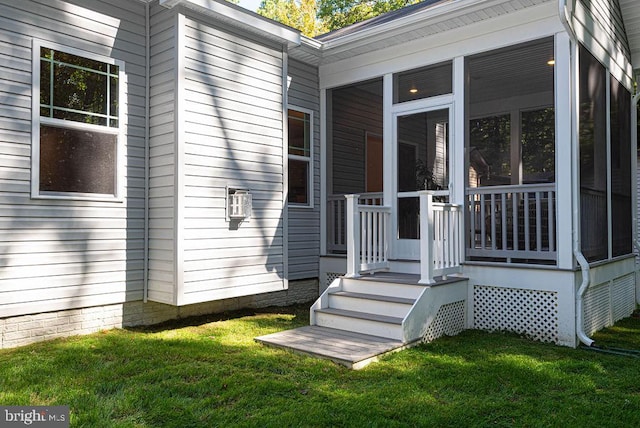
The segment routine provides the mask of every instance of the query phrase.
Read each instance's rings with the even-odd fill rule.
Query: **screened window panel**
[[[398,103],[452,93],[452,73],[453,69],[451,61],[440,64],[421,68],[400,73],[394,74],[394,103]]]
[[[469,163],[469,186],[474,187],[511,184],[511,121],[509,115],[499,115],[470,120]]]
[[[612,77],[611,82],[611,157],[610,161],[611,177],[612,253],[614,257],[632,253],[632,184],[631,161],[634,157],[631,151],[631,95],[622,84]]]
[[[470,187],[501,185],[516,185],[540,182],[555,182],[555,123],[554,100],[554,38],[545,38],[467,57],[466,61],[468,101],[467,113],[469,128],[468,146],[469,158],[468,178]]]
[[[608,258],[608,220],[607,207],[608,203],[607,184],[607,150],[606,95],[607,73],[605,67],[596,60],[585,48],[581,46],[579,63],[580,71],[579,113],[580,167],[581,243],[583,255],[591,262]]]
[[[334,195],[351,194],[359,194],[366,191],[366,178],[368,174],[382,174],[382,171],[367,170],[366,152],[367,134],[383,135],[383,80],[379,78],[329,90],[327,103],[329,107],[328,118],[328,145],[332,156],[331,161],[332,188],[328,190]]]
[[[541,109],[521,112],[522,173],[523,175],[522,183],[551,183],[555,182],[555,112],[553,107]]]
[[[288,197],[289,203],[298,204],[309,204],[309,185],[308,181],[309,171],[309,162],[300,160],[289,159],[289,173]]]
[[[68,192],[94,194],[105,194],[116,195],[117,135],[89,131],[70,129],[41,125],[40,132],[40,190],[50,192]]]

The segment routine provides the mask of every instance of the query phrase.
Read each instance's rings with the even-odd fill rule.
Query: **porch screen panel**
[[[327,206],[327,252],[335,254],[345,254],[346,248],[346,194],[360,194],[362,204],[382,204],[383,176],[382,147],[383,123],[383,82],[382,77],[332,89],[327,91],[327,135],[328,193],[326,202]]]
[[[330,128],[329,135],[332,195],[340,195],[357,193],[361,194],[366,191],[367,175],[377,175],[382,176],[382,171],[367,170],[366,152],[367,136],[372,135],[382,135],[383,118],[382,113],[382,78],[330,90],[329,94],[330,116]]]
[[[451,61],[439,64],[395,74],[394,77],[394,103],[398,103],[452,93],[453,84],[452,81],[452,75],[453,69]]]
[[[447,188],[449,179],[448,166],[448,135],[449,131],[448,124],[449,110],[447,109],[417,113],[398,118],[398,142],[397,153],[398,163],[397,190],[399,195],[398,202],[398,239],[419,239],[419,200],[413,192],[421,190],[442,190]]]
[[[548,37],[466,57],[466,78],[467,101],[466,110],[467,132],[466,138],[467,158],[467,259],[472,260],[534,264],[552,264],[556,262],[556,240],[555,159],[555,146],[556,142],[554,92],[555,57],[554,38]]]
[[[607,76],[606,69],[585,48],[581,47],[579,65],[580,88],[579,92],[580,102],[579,120],[580,158],[580,198],[581,220],[581,238],[582,252],[589,262],[608,258],[607,173],[607,123],[606,92]]]
[[[612,77],[611,82],[611,155],[610,163],[611,173],[612,257],[632,253],[632,202],[631,193],[632,189],[631,160],[635,158],[631,152],[631,95],[622,84]]]

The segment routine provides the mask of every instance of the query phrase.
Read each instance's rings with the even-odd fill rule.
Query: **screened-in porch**
[[[453,228],[464,240],[457,250],[468,260],[499,262],[556,264],[555,112],[554,103],[554,39],[549,38],[468,57],[456,64],[465,66],[465,106],[453,104],[453,61],[395,74],[391,78],[393,101],[390,109],[391,141],[384,142],[384,78],[379,78],[330,91],[328,185],[326,212],[327,226],[327,253],[337,255],[346,254],[349,237],[347,229],[347,194],[357,194],[360,206],[387,206],[389,211],[386,228],[388,242],[383,246],[391,259],[420,260],[421,218],[420,191],[430,191],[434,208],[448,205],[459,208],[462,213]],[[465,138],[452,138],[455,109],[464,107]],[[464,177],[464,183],[454,182],[454,177]],[[453,157],[454,152],[464,151],[464,156]],[[462,141],[465,147],[453,147]],[[464,159],[464,163],[456,163],[456,159]],[[450,197],[457,191],[455,200]]]

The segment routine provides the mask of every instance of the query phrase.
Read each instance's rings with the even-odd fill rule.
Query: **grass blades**
[[[71,426],[84,427],[249,427],[316,426],[320,427],[489,426],[640,426],[640,361],[636,358],[603,354],[533,342],[515,335],[470,331],[390,355],[360,371],[351,371],[329,362],[262,346],[254,342],[253,337],[308,324],[308,306],[299,306],[187,319],[148,329],[109,331],[92,335],[52,341],[0,352],[0,405],[71,405]],[[640,318],[629,318],[595,336],[597,342],[620,348],[640,349]]]

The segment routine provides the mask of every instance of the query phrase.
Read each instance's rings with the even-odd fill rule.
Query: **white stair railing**
[[[345,195],[329,195],[327,198],[327,251],[332,254],[344,254],[346,251],[346,200]],[[379,192],[374,193],[361,193],[358,199],[358,203],[362,205],[382,205],[383,194]]]
[[[461,264],[463,260],[463,236],[462,232],[463,216],[462,206],[454,204],[434,202],[432,197],[448,195],[449,192],[419,191],[420,201],[420,267],[421,277],[418,283],[425,284],[435,283],[435,276],[441,276],[446,280],[447,274],[461,273]]]
[[[347,219],[346,232],[347,262],[347,277],[359,277],[361,273],[389,269],[389,258],[390,220],[391,208],[380,205],[359,205],[360,195],[345,195]]]

